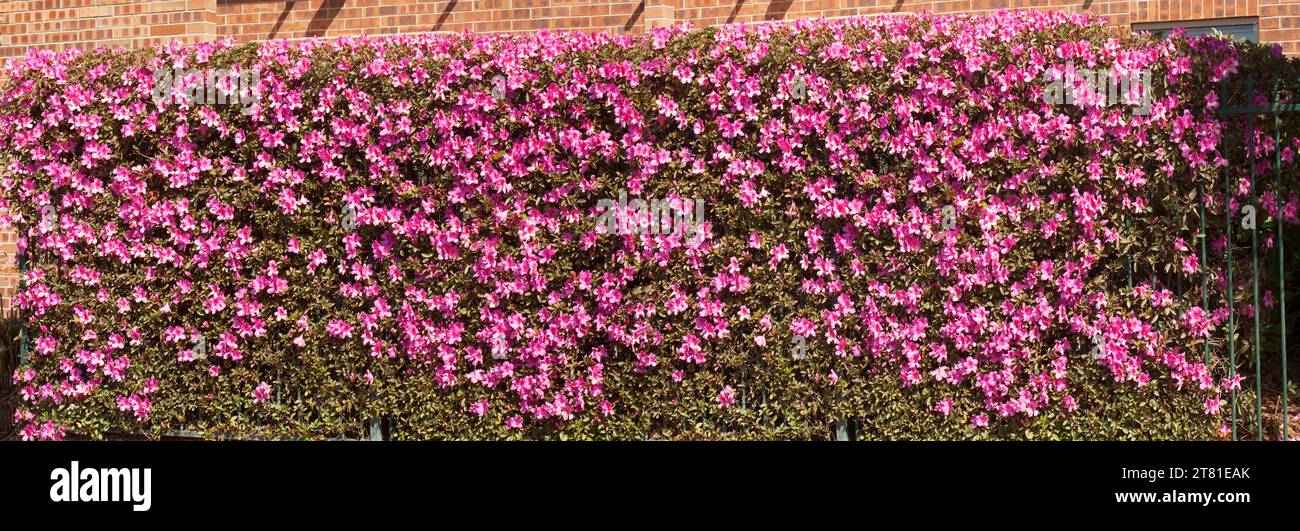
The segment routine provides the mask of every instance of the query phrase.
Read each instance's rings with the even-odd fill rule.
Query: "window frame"
[[[1155,33],[1162,39],[1166,37],[1171,30],[1178,28],[1183,28],[1188,30],[1213,29],[1232,27],[1247,27],[1251,28],[1250,42],[1259,42],[1259,17],[1233,17],[1190,20],[1137,23],[1130,24],[1132,31]]]

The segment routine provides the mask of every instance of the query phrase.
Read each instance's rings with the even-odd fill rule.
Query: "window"
[[[1175,28],[1185,28],[1188,36],[1212,35],[1215,31],[1234,38],[1254,42],[1258,42],[1258,21],[1256,17],[1239,17],[1237,18],[1151,23],[1132,24],[1133,31],[1142,31],[1152,33],[1161,38],[1165,37]]]

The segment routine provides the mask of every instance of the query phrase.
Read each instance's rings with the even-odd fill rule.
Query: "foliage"
[[[1211,438],[1224,419],[1223,311],[1198,314],[1199,292],[1173,292],[1173,280],[1197,284],[1198,190],[1212,187],[1224,160],[1216,150],[1229,125],[1214,115],[1214,84],[1245,67],[1295,69],[1268,51],[1247,53],[1219,38],[1167,40],[1117,34],[1090,17],[1002,12],[986,16],[905,16],[654,31],[636,36],[571,33],[524,35],[421,35],[247,44],[209,43],[133,51],[33,51],[12,66],[0,100],[0,147],[6,220],[19,228],[29,266],[20,300],[33,340],[32,364],[13,374],[25,400],[18,417],[26,438],[59,438],[70,432],[193,430],[213,436],[288,438],[360,437],[371,418],[390,418],[394,438],[825,439],[837,419],[850,419],[866,438]],[[1051,105],[1044,100],[1044,76],[1070,65],[1150,72],[1158,82],[1150,114],[1122,105]],[[626,196],[704,200],[703,224],[693,233],[607,235],[597,230],[598,201]],[[154,101],[158,72],[177,69],[257,71],[257,104],[251,107]],[[1287,144],[1287,220],[1296,223],[1292,142]],[[171,88],[184,94],[196,76]]]

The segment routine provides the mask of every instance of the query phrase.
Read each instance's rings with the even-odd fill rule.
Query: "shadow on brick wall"
[[[309,22],[305,33],[307,37],[319,37],[325,35],[327,30],[332,26],[334,20],[345,6],[347,0],[325,0],[317,10]],[[297,0],[287,1],[282,12],[267,36],[267,39],[275,39],[285,21],[297,5]],[[230,2],[233,3],[252,3],[247,0],[243,2]],[[453,1],[453,5],[457,2]]]
[[[764,15],[764,20],[772,21],[775,20],[783,20],[794,1],[795,0],[773,0],[769,2],[766,12]]]
[[[631,31],[636,25],[638,21],[642,16],[645,10],[646,4],[646,0],[641,0],[623,27],[624,31]]]
[[[5,312],[0,320],[0,440],[9,440],[16,437],[16,425],[14,421],[14,412],[19,400],[17,386],[13,384],[13,374],[19,363],[20,331],[20,323],[17,312]]]
[[[737,0],[735,5],[729,15],[726,21],[729,24],[734,23],[737,16],[740,10],[743,6],[745,4],[745,0]]]
[[[458,4],[459,0],[451,0],[443,10],[433,28],[434,31],[440,31]]]

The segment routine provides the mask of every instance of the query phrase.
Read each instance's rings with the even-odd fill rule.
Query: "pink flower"
[[[817,325],[812,320],[804,318],[795,318],[791,323],[791,331],[796,335],[806,337],[811,337],[816,333]]]
[[[932,409],[936,412],[942,414],[943,416],[947,416],[952,412],[953,402],[950,397],[947,397],[934,405]]]
[[[716,398],[716,402],[724,409],[731,407],[735,403],[736,399],[733,389],[729,386],[724,386]]]
[[[138,421],[146,421],[152,412],[150,400],[143,394],[132,394],[127,396],[119,396],[117,399],[117,404],[120,411],[131,412]]]
[[[271,387],[265,382],[260,382],[258,386],[254,390],[251,395],[255,403],[262,403],[268,400],[271,395]]]
[[[12,83],[0,113],[0,220],[49,267],[29,267],[13,300],[34,335],[32,365],[13,374],[22,401],[21,438],[59,438],[63,421],[100,414],[129,423],[151,418],[151,403],[221,404],[206,388],[160,384],[207,373],[218,390],[255,384],[254,403],[269,401],[274,365],[354,356],[366,366],[320,373],[325,395],[359,386],[468,393],[457,413],[506,430],[583,428],[612,416],[711,401],[729,409],[737,398],[731,386],[708,398],[715,382],[782,367],[790,332],[827,354],[779,376],[828,401],[839,384],[862,386],[858,368],[923,393],[937,422],[1014,429],[1033,416],[1066,417],[1081,407],[1072,395],[1093,384],[1123,391],[1149,385],[1219,412],[1222,392],[1243,384],[1208,370],[1199,354],[1229,310],[1201,310],[1197,289],[1176,297],[1171,283],[1136,278],[1133,291],[1114,266],[1133,237],[1170,248],[1155,269],[1195,280],[1207,273],[1212,300],[1222,298],[1225,237],[1213,235],[1211,261],[1199,264],[1200,233],[1181,216],[1140,216],[1145,212],[1196,212],[1196,194],[1156,195],[1147,190],[1192,189],[1223,163],[1222,138],[1235,124],[1210,112],[1221,102],[1198,81],[1220,79],[1258,59],[1210,38],[1178,44],[1107,40],[1086,15],[998,13],[985,16],[871,18],[718,28],[716,38],[677,40],[683,29],[660,29],[636,39],[561,33],[510,36],[432,35],[263,43],[261,53],[232,56],[231,43],[171,44],[119,74],[104,53],[33,51],[7,67]],[[231,63],[266,75],[254,115],[151,101],[149,72],[165,66]],[[1075,109],[1043,101],[1042,80],[1074,65],[1163,72],[1167,89],[1147,116],[1085,97]],[[691,204],[690,233],[654,231],[604,238],[586,218],[605,197],[619,195],[654,203]],[[1260,187],[1261,221],[1299,222],[1300,196],[1265,179]],[[322,66],[333,66],[394,90],[371,91],[352,84],[298,82]],[[1238,178],[1234,192],[1207,188],[1206,207],[1236,216],[1252,190]],[[1106,335],[1102,382],[1066,361],[1090,349],[1095,328]],[[1300,140],[1260,147],[1261,160],[1293,162]],[[212,359],[195,360],[189,336],[202,328]],[[789,42],[801,52],[772,64],[768,42]],[[1139,163],[1112,156],[1138,146],[1147,157]],[[861,73],[828,80],[807,68]],[[240,157],[208,148],[216,144],[246,147]],[[585,55],[645,58],[587,63]],[[956,61],[935,61],[942,50],[959,51]],[[677,86],[643,98],[644,87]]]
[[[1190,333],[1197,337],[1208,338],[1210,334],[1210,322],[1204,309],[1198,306],[1195,306],[1184,312],[1184,323]]]
[[[1221,384],[1224,389],[1229,391],[1240,390],[1242,382],[1244,378],[1242,374],[1239,373],[1224,379]]]
[[[328,334],[333,337],[341,339],[350,338],[352,337],[352,325],[346,321],[336,319],[329,322],[326,329]]]
[[[1205,413],[1211,415],[1217,415],[1219,412],[1223,401],[1222,401],[1221,397],[1215,396],[1217,397],[1207,398],[1204,405]]]

